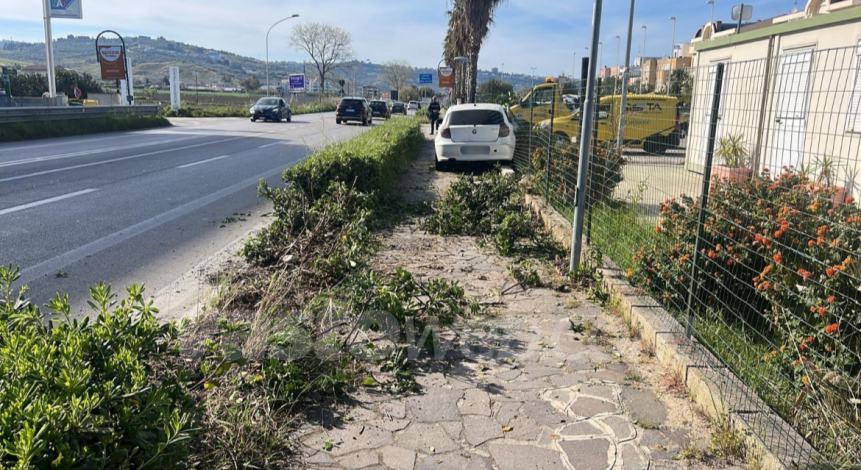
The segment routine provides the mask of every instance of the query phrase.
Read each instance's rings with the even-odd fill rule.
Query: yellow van
[[[627,96],[627,112],[624,141],[626,145],[640,146],[649,153],[663,153],[669,148],[678,146],[680,139],[678,98],[656,95],[634,95]],[[599,103],[596,124],[598,141],[614,141],[618,130],[621,95],[602,96]],[[553,122],[553,133],[556,138],[567,141],[580,138],[580,109],[572,114],[555,118]],[[550,119],[539,122],[541,129],[547,129],[550,125]]]
[[[551,106],[554,116],[568,115],[574,110],[573,104],[564,102],[562,86],[556,82],[547,82],[535,86],[518,104],[511,106],[510,112],[517,120],[537,123],[550,118],[551,114]]]

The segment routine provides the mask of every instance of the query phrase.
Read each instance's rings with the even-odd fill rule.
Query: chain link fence
[[[690,339],[688,348],[718,385],[724,409],[745,423],[787,465],[807,466],[818,463],[840,466],[861,465],[861,210],[857,204],[861,145],[861,86],[857,48],[787,52],[768,59],[710,64],[673,72],[664,94],[628,94],[625,129],[619,134],[621,81],[613,79],[599,83],[588,179],[585,241],[617,263],[632,283],[651,294],[674,318],[666,318],[665,329]],[[542,196],[569,220],[573,216],[578,166],[581,91],[577,87],[544,82],[535,86],[510,109],[518,124],[515,168],[524,175],[531,191]]]

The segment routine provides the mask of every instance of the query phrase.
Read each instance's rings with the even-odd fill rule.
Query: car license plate
[[[344,111],[349,112],[354,112],[354,109],[352,108],[348,108]]]

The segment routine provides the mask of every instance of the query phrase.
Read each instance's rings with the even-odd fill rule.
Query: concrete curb
[[[733,430],[743,433],[748,447],[748,455],[755,455],[762,469],[783,469],[797,461],[807,462],[816,452],[791,426],[774,413],[760,412],[771,409],[716,357],[695,339],[688,340],[683,326],[655,300],[631,285],[620,268],[605,256],[601,271],[605,287],[618,303],[620,312],[626,321],[638,332],[645,346],[651,348],[660,364],[682,377],[689,397],[711,421],[728,419]],[[553,238],[570,250],[571,242],[571,223],[539,197],[527,194],[526,203],[540,217]],[[731,403],[723,399],[728,390],[735,397],[742,397],[742,407],[736,399]],[[789,445],[784,444],[777,449],[770,448],[765,441],[781,443],[787,440],[792,441]]]

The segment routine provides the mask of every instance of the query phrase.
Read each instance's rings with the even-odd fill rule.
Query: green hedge
[[[164,108],[163,114],[168,117],[244,117],[246,118],[250,116],[249,110],[250,106],[224,105],[213,105],[205,106],[189,105],[173,110],[168,107]],[[330,112],[336,110],[336,105],[332,103],[315,103],[313,104],[299,105],[292,107],[292,111],[293,115],[297,115],[324,112]]]
[[[0,142],[88,134],[93,133],[134,130],[170,126],[169,121],[160,116],[123,116],[115,115],[87,119],[67,120],[44,120],[13,123],[5,123],[0,126]]]
[[[331,145],[315,153],[302,162],[284,171],[282,177],[285,187],[274,187],[264,184],[259,188],[260,194],[273,202],[275,221],[248,241],[242,251],[247,261],[260,265],[273,264],[290,247],[297,234],[317,224],[322,219],[338,228],[352,227],[353,238],[365,239],[360,233],[368,229],[365,221],[382,198],[390,194],[394,185],[423,140],[418,118],[390,120],[348,141]]]
[[[68,297],[57,296],[48,306],[65,319],[58,322],[46,322],[42,312],[24,297],[25,289],[15,292],[12,285],[18,278],[18,271],[10,267],[0,266],[0,468],[140,468],[145,466],[174,465],[185,457],[191,405],[183,384],[169,371],[176,331],[171,325],[160,325],[154,314],[158,311],[144,300],[142,286],[128,288],[128,297],[116,303],[116,297],[105,284],[91,289],[93,307],[98,315],[94,320],[69,320]]]

